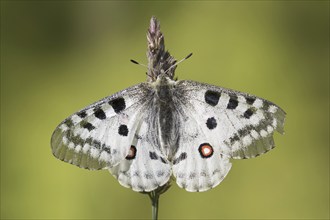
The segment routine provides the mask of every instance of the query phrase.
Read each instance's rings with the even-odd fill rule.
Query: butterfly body
[[[276,131],[283,133],[285,112],[273,103],[258,97],[245,93],[197,82],[185,80],[174,81],[175,60],[165,49],[163,36],[159,30],[159,23],[152,19],[148,34],[148,53],[149,65],[147,82],[136,85],[105,98],[75,113],[62,122],[54,131],[51,142],[53,154],[60,159],[86,169],[109,169],[122,185],[140,192],[149,192],[167,185],[173,176],[179,186],[189,191],[205,191],[216,186],[225,178],[231,167],[230,159],[240,159],[253,158],[269,151],[274,147],[273,134]]]

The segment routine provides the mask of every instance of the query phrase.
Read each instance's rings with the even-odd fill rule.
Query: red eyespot
[[[137,151],[135,146],[131,145],[128,155],[126,157],[127,160],[131,160],[135,158],[136,156],[136,151]]]
[[[198,151],[199,149],[199,152],[202,158],[208,158],[212,156],[214,151],[212,146],[211,145],[207,143],[204,143],[200,145]]]

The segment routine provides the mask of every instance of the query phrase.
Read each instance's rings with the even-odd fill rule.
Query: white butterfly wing
[[[154,110],[153,106],[149,104],[149,108],[144,114],[135,135],[129,156],[119,163],[117,166],[110,168],[110,172],[117,178],[121,185],[132,189],[139,192],[149,192],[167,183],[171,176],[171,165],[167,159],[160,150],[159,136],[158,131],[158,119],[155,115],[156,110]]]
[[[184,106],[180,123],[180,136],[178,144],[178,149],[172,161],[173,166],[172,168],[174,176],[178,185],[190,192],[205,191],[218,185],[225,177],[231,168],[231,164],[228,157],[222,153],[220,148],[216,141],[201,127],[204,125],[199,122],[201,116],[196,113],[193,109]]]
[[[179,144],[179,149],[174,157],[173,164],[173,173],[179,186],[185,188],[189,191],[204,191],[213,187],[220,183],[228,172],[230,168],[229,158],[242,159],[255,157],[268,151],[274,147],[273,134],[276,130],[283,134],[285,112],[274,104],[268,101],[248,94],[196,82],[190,81],[179,81],[176,85],[176,90],[178,94],[178,105],[182,106],[183,111],[182,118],[188,117],[181,121],[182,132],[180,138],[184,137]],[[210,151],[212,151],[212,156],[205,157]],[[180,163],[175,163],[177,158],[181,158]],[[202,147],[204,143],[210,147]],[[187,153],[185,157],[180,155]]]
[[[86,169],[100,169],[115,166],[128,155],[130,147],[135,135],[138,125],[138,120],[140,116],[145,109],[145,104],[150,94],[149,86],[145,83],[141,83],[103,99],[72,115],[63,121],[55,130],[52,136],[51,145],[53,154],[59,159]]]

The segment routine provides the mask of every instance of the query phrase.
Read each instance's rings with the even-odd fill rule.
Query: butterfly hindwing
[[[117,178],[121,185],[131,188],[135,191],[144,192],[149,192],[163,185],[169,181],[171,174],[171,165],[167,159],[160,150],[159,146],[160,146],[158,135],[158,118],[155,117],[152,104],[148,109],[139,121],[139,126],[137,130],[128,156],[115,167],[110,168],[110,172]]]
[[[137,119],[144,110],[145,106],[145,101],[148,97],[150,91],[147,84],[142,83],[105,98],[72,115],[63,121],[55,130],[52,136],[51,143],[53,154],[58,158],[66,162],[68,162],[83,168],[92,169],[100,169],[114,166],[127,156],[137,128]]]
[[[194,192],[199,191],[205,191],[216,186],[222,181],[229,171],[231,167],[228,156],[222,154],[221,150],[217,142],[210,138],[210,136],[201,126],[199,119],[202,117],[195,112],[188,106],[183,105],[181,110],[182,114],[180,122],[180,136],[178,144],[179,146],[177,151],[172,161],[173,167],[173,174],[176,179],[177,184],[188,191]]]

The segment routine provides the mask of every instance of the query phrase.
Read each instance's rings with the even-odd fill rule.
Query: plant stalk
[[[155,190],[151,192],[150,191],[149,196],[151,200],[152,206],[152,220],[157,220],[158,218],[158,212],[159,198],[160,194]]]

